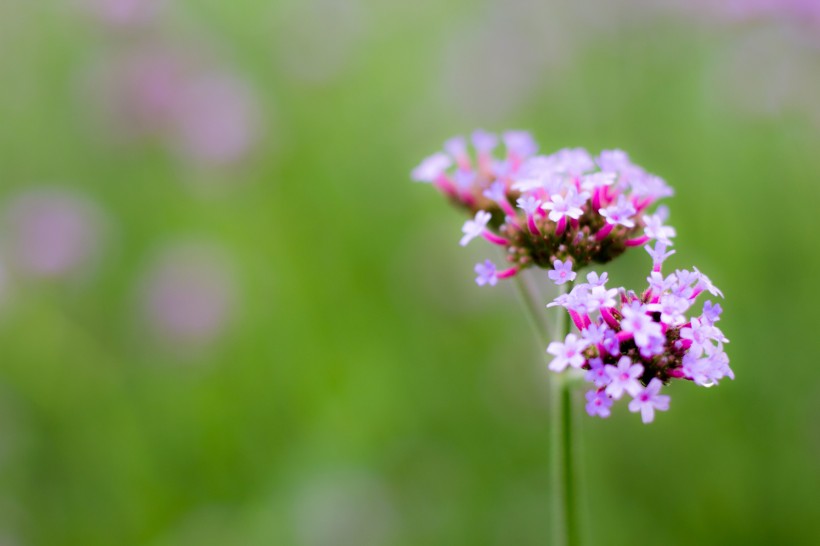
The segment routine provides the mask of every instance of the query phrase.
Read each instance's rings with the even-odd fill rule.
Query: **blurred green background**
[[[820,180],[820,21],[786,2],[778,9],[729,13],[708,2],[434,1],[343,0],[132,2],[124,0],[4,0],[0,8],[0,527],[2,546],[45,545],[547,545],[549,536],[548,407],[545,361],[509,284],[482,290],[473,283],[472,263],[493,255],[487,246],[457,247],[463,218],[428,187],[409,182],[409,170],[452,134],[519,128],[532,130],[546,153],[567,146],[621,149],[676,188],[671,219],[679,234],[671,267],[699,266],[725,293],[723,328],[737,379],[708,390],[681,383],[670,387],[672,408],[646,427],[621,404],[609,420],[583,419],[588,544],[726,545],[817,544],[820,539],[820,366],[806,344],[816,333]],[[650,261],[638,251],[609,268],[615,284],[642,284]]]

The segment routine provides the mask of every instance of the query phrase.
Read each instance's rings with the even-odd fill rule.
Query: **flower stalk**
[[[570,374],[551,375],[551,402],[550,425],[551,431],[551,478],[553,486],[553,506],[552,519],[553,543],[557,546],[578,546],[580,542],[579,510],[577,480],[577,448],[578,436],[575,429],[577,420],[573,388],[575,382]],[[559,314],[558,327],[559,333],[556,339],[563,339],[570,333],[572,325],[567,314]],[[564,285],[567,294],[571,289],[571,282]]]
[[[581,544],[580,533],[580,493],[578,478],[579,435],[575,429],[578,415],[575,387],[577,380],[570,374],[550,374],[550,399],[551,403],[550,418],[551,447],[550,460],[550,477],[552,485],[552,511],[550,523],[552,542],[555,546],[577,546]],[[527,283],[527,277],[520,275],[515,277],[515,283],[522,303],[541,347],[549,343],[549,327],[539,304],[540,298],[535,289]],[[564,339],[570,333],[572,325],[567,314],[562,313],[557,316],[557,326],[554,339]],[[565,294],[572,290],[572,282],[560,286]]]

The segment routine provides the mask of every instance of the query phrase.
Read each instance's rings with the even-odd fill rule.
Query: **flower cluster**
[[[674,379],[684,379],[705,387],[713,386],[724,377],[735,378],[722,345],[728,341],[716,324],[723,309],[708,299],[697,317],[687,316],[699,295],[705,292],[722,297],[722,293],[699,270],[678,270],[664,277],[660,265],[671,252],[666,252],[664,243],[657,242],[655,248],[646,247],[654,261],[653,270],[648,278],[649,287],[640,295],[625,289],[607,289],[607,274],[588,273],[587,282],[576,284],[571,291],[556,298],[548,307],[559,306],[567,310],[579,334],[569,333],[563,341],[551,343],[546,351],[554,357],[548,368],[559,373],[570,367],[586,371],[585,379],[595,387],[586,394],[586,411],[593,416],[608,417],[614,401],[627,394],[632,398],[628,407],[631,412],[640,412],[644,423],[652,422],[655,410],[666,411],[669,405],[669,396],[660,394],[661,387]]]
[[[478,285],[495,285],[498,279],[509,277],[530,266],[561,269],[565,282],[574,276],[572,270],[594,263],[607,263],[630,247],[641,246],[653,239],[668,245],[676,230],[664,225],[664,210],[651,214],[647,210],[660,199],[673,194],[664,181],[631,162],[627,154],[619,150],[604,151],[595,158],[582,148],[564,149],[550,155],[536,155],[538,147],[528,132],[510,131],[499,136],[479,130],[472,134],[472,153],[465,138],[457,137],[446,141],[443,151],[426,158],[411,174],[415,181],[432,183],[453,202],[474,216],[463,225],[462,247],[478,236],[505,249],[508,268],[500,271],[489,261],[476,265]],[[493,154],[502,140],[505,150],[502,157]]]
[[[564,307],[578,331],[567,334],[564,340],[551,343],[546,351],[554,357],[548,367],[557,373],[572,368],[585,371],[584,378],[595,387],[586,394],[588,414],[608,418],[614,401],[630,395],[629,411],[640,412],[644,423],[652,422],[656,411],[666,411],[670,398],[659,391],[673,379],[687,380],[707,388],[725,377],[735,378],[723,347],[728,341],[716,325],[721,315],[721,306],[706,300],[698,317],[689,312],[703,291],[722,298],[722,293],[699,270],[680,270],[663,277],[662,263],[675,252],[669,249],[676,230],[666,225],[667,209],[648,210],[660,199],[673,194],[664,181],[631,162],[625,151],[607,150],[594,157],[582,148],[564,149],[550,155],[537,155],[537,145],[527,132],[511,131],[499,136],[479,130],[472,134],[472,152],[465,138],[457,137],[446,142],[443,151],[426,158],[412,173],[413,180],[432,183],[456,205],[474,216],[463,224],[462,247],[478,236],[505,249],[509,267],[500,271],[490,259],[476,265],[476,284],[492,286],[530,266],[545,268],[554,284],[572,287],[546,307]],[[586,282],[574,284],[579,269],[592,263],[606,264],[630,247],[644,246],[654,262],[646,290],[639,294],[624,288],[607,288],[608,273],[588,273]],[[500,157],[493,154],[502,140],[506,152]]]

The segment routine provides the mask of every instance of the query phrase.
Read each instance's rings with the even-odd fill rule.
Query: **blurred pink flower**
[[[80,0],[84,8],[104,24],[114,27],[132,26],[151,23],[156,17],[166,0]]]
[[[736,18],[743,19],[767,17],[778,18],[793,18],[805,22],[820,23],[820,2],[816,0],[724,0],[723,7],[727,14]]]
[[[13,198],[6,209],[6,231],[5,236],[10,266],[21,273],[39,277],[55,278],[74,274],[91,265],[100,249],[102,237],[103,216],[98,207],[86,198],[64,190],[39,190],[29,190]]]
[[[151,46],[138,48],[114,55],[106,60],[91,83],[93,90],[90,94],[94,111],[104,114],[103,121],[115,135],[127,138],[154,138],[186,161],[207,166],[220,166],[236,163],[248,156],[260,135],[260,106],[250,86],[242,79],[228,70],[172,46]]]
[[[129,138],[161,134],[171,124],[176,107],[182,100],[181,89],[185,80],[186,62],[175,52],[147,48],[128,52],[108,58],[100,68],[92,84],[93,92],[90,97],[96,107],[102,106],[106,120],[119,135]]]
[[[187,346],[202,346],[214,341],[224,333],[234,313],[236,305],[236,283],[228,259],[218,250],[205,246],[188,244],[169,247],[150,266],[139,292],[141,312],[146,323],[160,340],[171,343],[177,343]]]
[[[258,134],[258,118],[257,105],[250,88],[241,80],[228,73],[214,73],[201,75],[186,82],[180,90],[180,101],[173,114],[174,125],[173,132],[175,145],[181,154],[197,163],[216,165],[233,163],[243,158],[253,146]]]

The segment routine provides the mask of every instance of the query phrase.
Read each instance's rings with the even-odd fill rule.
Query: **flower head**
[[[592,263],[607,263],[633,246],[641,246],[653,237],[662,243],[674,236],[674,229],[663,224],[665,212],[649,212],[657,200],[668,194],[661,181],[630,161],[626,153],[616,150],[603,152],[596,160],[584,148],[565,148],[548,155],[536,155],[538,147],[531,134],[524,131],[508,131],[498,135],[477,129],[469,139],[458,137],[447,140],[443,150],[422,161],[411,173],[413,180],[431,183],[451,201],[474,216],[481,211],[500,221],[481,225],[474,219],[465,228],[462,244],[480,235],[492,243],[505,246],[506,258],[517,271],[534,266],[551,270],[556,259],[579,269]],[[498,141],[502,140],[507,153],[499,149]]]
[[[582,352],[585,359],[580,368],[586,371],[585,380],[593,384],[597,390],[596,398],[588,394],[588,401],[596,404],[587,407],[590,414],[604,417],[602,395],[616,401],[628,393],[632,398],[628,408],[633,412],[640,412],[645,423],[653,421],[655,411],[668,410],[669,396],[659,394],[662,385],[674,380],[687,380],[698,386],[711,387],[726,377],[735,378],[723,346],[729,341],[716,325],[722,311],[720,305],[706,300],[700,315],[692,316],[691,311],[700,293],[717,290],[698,269],[677,271],[665,277],[655,270],[649,276],[649,288],[640,295],[622,288],[616,290],[621,296],[601,304],[595,303],[593,295],[596,290],[606,290],[604,286],[580,283],[569,293],[556,298],[551,305],[564,307],[573,318],[585,313],[586,319],[576,323],[581,330],[580,339],[587,343]],[[587,279],[592,283],[601,279],[590,274]]]
[[[499,136],[477,129],[469,140],[459,136],[445,142],[444,151],[431,155],[412,171],[412,179],[431,183],[453,203],[473,216],[462,225],[462,247],[478,236],[503,248],[508,268],[499,270],[489,259],[474,266],[478,286],[491,285],[533,266],[545,269],[550,280],[559,286],[574,282],[583,266],[607,263],[631,248],[643,246],[653,261],[644,291],[608,288],[609,274],[592,272],[546,306],[564,308],[578,331],[548,345],[547,353],[553,356],[548,368],[559,373],[570,367],[586,371],[585,379],[596,387],[586,395],[588,414],[607,418],[614,401],[630,395],[629,410],[641,413],[644,422],[653,421],[655,411],[666,411],[670,397],[659,394],[661,387],[674,380],[690,381],[695,385],[710,386],[727,377],[734,378],[724,347],[728,340],[717,326],[722,308],[708,300],[699,315],[692,310],[700,293],[723,296],[710,279],[696,268],[662,274],[663,263],[676,251],[669,249],[677,231],[665,223],[669,215],[665,206],[656,207],[657,201],[674,193],[663,179],[644,170],[620,150],[605,150],[595,158],[582,148],[565,148],[548,155],[537,155],[538,147],[529,132],[509,131],[500,134],[505,150],[498,151]]]

